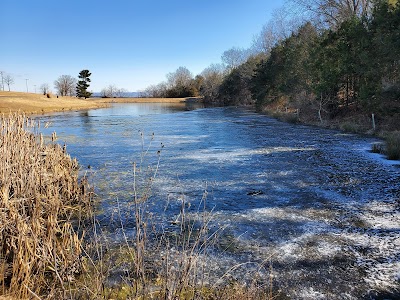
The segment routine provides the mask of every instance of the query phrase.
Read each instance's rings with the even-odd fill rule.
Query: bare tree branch
[[[66,95],[73,96],[75,93],[75,89],[77,81],[76,79],[69,75],[61,75],[54,83],[55,88],[60,95],[63,96],[68,96]]]
[[[373,0],[288,0],[288,5],[297,6],[302,12],[310,17],[314,23],[318,24],[327,25],[333,28],[337,28],[343,21],[353,17],[360,17],[369,15],[371,13],[373,5]]]
[[[7,84],[8,88],[9,92],[10,91],[10,87],[13,83],[14,85],[14,79],[10,74],[6,74],[4,77],[4,83]],[[4,84],[3,86],[3,91],[4,89]]]

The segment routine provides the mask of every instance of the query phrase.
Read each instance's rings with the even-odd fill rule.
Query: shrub
[[[353,133],[359,133],[363,130],[361,130],[361,126],[355,123],[346,121],[348,122],[341,123],[340,125],[340,129],[343,131]]]
[[[384,143],[380,142],[375,142],[377,143],[373,143],[371,147],[371,152],[373,153],[377,153],[381,154],[387,152],[385,151],[385,147]]]
[[[386,150],[387,158],[391,160],[399,160],[400,158],[400,131],[396,131],[391,133],[386,137]]]

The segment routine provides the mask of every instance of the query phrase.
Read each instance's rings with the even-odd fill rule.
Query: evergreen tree
[[[311,84],[312,80],[311,63],[311,53],[317,42],[318,35],[316,30],[311,23],[306,23],[295,33],[272,48],[269,58],[265,61],[258,65],[251,80],[251,90],[253,98],[256,99],[257,108],[261,110],[265,106],[281,100],[292,106],[301,106],[306,103],[313,97]]]
[[[263,56],[259,55],[260,56],[252,56],[244,63],[233,69],[224,79],[218,91],[220,103],[224,105],[246,105],[255,104],[250,90],[252,78],[255,72],[255,69],[261,61]]]
[[[89,98],[91,95],[91,93],[87,91],[87,90],[89,86],[89,82],[91,82],[90,78],[91,74],[89,71],[90,70],[82,70],[79,74],[79,76],[78,76],[80,80],[78,81],[76,89],[76,93],[78,97]]]

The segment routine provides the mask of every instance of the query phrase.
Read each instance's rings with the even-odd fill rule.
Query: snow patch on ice
[[[372,228],[377,229],[389,229],[396,230],[400,232],[400,210],[397,209],[398,204],[394,203],[386,202],[374,201],[367,204],[363,209],[362,214],[362,218],[368,223],[369,223]]]
[[[308,148],[286,147],[265,147],[267,148],[253,149],[246,149],[244,148],[240,149],[236,149],[233,151],[228,151],[218,148],[216,152],[215,149],[208,150],[210,149],[198,151],[197,150],[196,154],[190,154],[182,155],[181,158],[188,159],[203,161],[216,160],[226,161],[227,160],[237,160],[247,156],[259,155],[263,155],[283,152],[304,151],[312,151],[316,148]]]
[[[328,298],[325,294],[320,292],[316,290],[312,287],[304,288],[304,289],[298,293],[299,299],[328,299]]]

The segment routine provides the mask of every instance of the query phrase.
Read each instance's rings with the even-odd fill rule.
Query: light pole
[[[0,71],[1,79],[1,85],[0,90],[1,88],[4,92],[4,71]]]
[[[30,79],[25,79],[26,81],[26,91],[28,94],[28,80]]]

